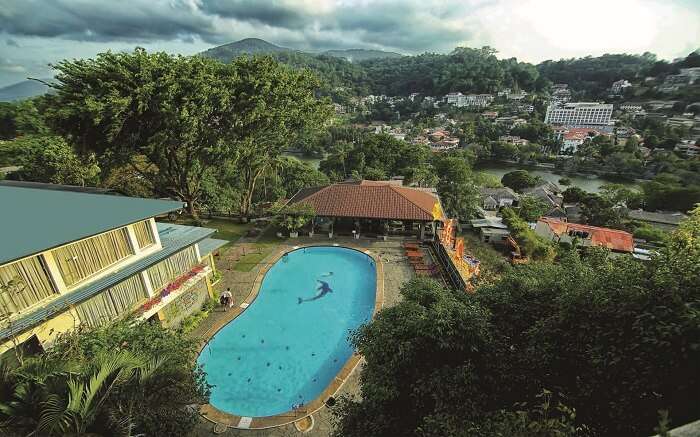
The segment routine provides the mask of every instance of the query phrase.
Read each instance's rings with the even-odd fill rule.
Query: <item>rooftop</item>
[[[393,185],[386,182],[363,180],[329,185],[301,190],[290,199],[289,204],[301,202],[314,206],[317,216],[399,220],[434,221],[433,212],[435,204],[439,204],[439,199],[434,195],[426,191],[405,187]]]
[[[67,189],[47,184],[16,184],[0,182],[0,201],[3,211],[0,215],[0,265],[15,260],[152,217],[180,209],[184,204],[175,201],[126,197],[86,192],[80,187],[67,187]]]
[[[688,216],[680,212],[651,212],[639,209],[628,211],[629,218],[652,222],[674,225],[677,225]]]
[[[624,231],[561,221],[556,219],[542,217],[537,221],[547,224],[552,231],[559,236],[574,231],[589,233],[592,245],[603,247],[616,251],[627,252],[633,252],[634,248],[633,235]]]

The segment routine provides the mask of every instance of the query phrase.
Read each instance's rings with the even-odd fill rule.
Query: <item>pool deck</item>
[[[242,295],[246,285],[234,291],[235,306],[227,311],[217,311],[192,333],[200,341],[200,350],[213,335],[243,312],[255,299],[258,295],[262,281],[269,268],[285,254],[291,251],[305,247],[322,246],[334,246],[350,248],[363,252],[374,259],[376,267],[376,288],[375,305],[373,315],[386,304],[393,305],[398,298],[398,289],[403,281],[409,279],[411,274],[408,265],[402,257],[401,243],[397,241],[355,240],[351,239],[321,240],[301,238],[293,240],[287,240],[260,263],[257,270],[248,275],[255,275],[246,295]],[[326,399],[339,393],[349,379],[356,379],[356,370],[362,359],[360,355],[354,353],[318,398],[296,410],[274,416],[260,417],[241,417],[224,412],[209,404],[200,407],[200,413],[207,421],[238,430],[267,430],[271,432],[270,428],[283,427],[319,411],[324,408]],[[392,274],[388,281],[385,275],[385,264],[389,265]],[[392,289],[387,303],[386,287],[387,281]],[[326,435],[312,431],[306,435]],[[245,284],[245,281],[229,281],[235,284]],[[203,429],[196,435],[206,435]],[[401,272],[393,272],[397,268],[401,268]]]

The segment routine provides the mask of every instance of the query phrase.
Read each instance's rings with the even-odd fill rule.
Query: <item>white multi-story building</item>
[[[632,86],[632,84],[628,81],[624,79],[614,82],[611,87],[611,94],[614,95],[621,95],[623,92],[625,88]]]
[[[552,125],[560,125],[572,127],[605,126],[610,125],[613,108],[613,104],[587,103],[581,102],[579,103],[567,103],[561,106],[552,105],[548,106],[545,118],[545,123]]]
[[[628,112],[634,113],[641,112],[643,109],[642,105],[638,104],[622,104],[624,105],[620,105],[619,109],[623,111]]]
[[[459,92],[446,94],[445,99],[446,103],[458,107],[484,107],[489,105],[494,99],[493,95],[489,94],[476,94],[464,95]]]

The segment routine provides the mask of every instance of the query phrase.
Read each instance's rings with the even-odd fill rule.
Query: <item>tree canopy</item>
[[[491,436],[495,429],[513,428],[513,415],[532,425],[529,432],[496,435],[537,435],[550,436],[599,435],[631,436],[652,434],[661,409],[667,411],[672,423],[679,425],[698,418],[694,405],[700,402],[700,377],[697,371],[700,360],[700,327],[696,315],[700,297],[700,209],[696,209],[672,236],[668,244],[651,262],[641,262],[628,257],[616,257],[601,249],[592,249],[582,256],[575,250],[562,249],[557,263],[530,263],[505,272],[499,281],[479,287],[473,295],[445,289],[437,283],[421,279],[407,283],[402,290],[403,301],[380,312],[374,320],[360,329],[352,339],[367,361],[360,378],[361,398],[345,398],[335,411],[338,423],[336,435],[349,436]],[[547,428],[538,421],[543,393],[550,393]]]
[[[323,121],[329,113],[328,106],[313,95],[318,83],[308,72],[291,70],[266,57],[240,58],[230,64],[223,64],[207,58],[175,56],[138,49],[131,53],[103,53],[92,59],[62,61],[55,66],[57,83],[51,86],[56,93],[46,96],[45,109],[47,119],[52,128],[82,151],[93,152],[110,165],[131,164],[136,157],[146,157],[148,168],[133,168],[151,182],[158,193],[178,198],[186,202],[192,214],[202,194],[202,182],[206,172],[227,159],[239,159],[242,171],[250,170],[246,195],[253,190],[258,169],[269,155],[273,155],[304,128]]]

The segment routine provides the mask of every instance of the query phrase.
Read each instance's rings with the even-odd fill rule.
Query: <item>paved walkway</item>
[[[230,248],[216,260],[217,267],[224,277],[215,287],[218,293],[230,287],[234,297],[234,309],[224,312],[219,307],[190,334],[194,337],[204,339],[209,337],[211,332],[235,316],[240,311],[236,308],[249,294],[254,281],[263,266],[283,247],[291,249],[293,245],[320,243],[327,243],[328,239],[314,238],[300,238],[292,240],[285,240],[249,272],[234,271],[230,268],[244,250],[252,250],[252,244],[244,243]],[[382,241],[373,240],[333,239],[333,243],[343,244],[344,242],[363,247],[377,254],[382,258],[384,265],[385,295],[385,307],[394,306],[400,299],[399,291],[403,283],[410,279],[413,275],[399,240]],[[256,437],[268,436],[281,437],[302,435],[292,424],[276,428],[264,430],[240,430],[230,428],[221,435],[226,436]],[[315,425],[313,430],[303,435],[314,437],[325,437],[331,434],[331,413],[324,408],[313,414]],[[362,364],[359,365],[337,394],[359,396],[359,376]],[[202,418],[192,435],[198,437],[213,436],[214,424]]]

